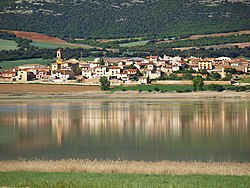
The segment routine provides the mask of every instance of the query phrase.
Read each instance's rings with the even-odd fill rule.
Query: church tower
[[[56,55],[57,59],[58,60],[62,60],[62,52],[60,48],[57,52],[57,57]]]
[[[58,64],[63,63],[62,55],[62,51],[60,48],[57,52],[56,59],[56,63],[60,63]]]

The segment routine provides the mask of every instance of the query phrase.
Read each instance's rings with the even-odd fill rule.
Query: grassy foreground
[[[124,174],[106,174],[84,173],[60,173],[52,172],[54,173],[42,172],[0,172],[0,186],[3,187],[70,187],[250,187],[250,176],[230,176],[208,175],[158,175]]]

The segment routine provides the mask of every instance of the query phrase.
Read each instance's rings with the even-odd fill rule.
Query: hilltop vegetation
[[[98,38],[141,37],[149,37],[162,38],[172,36],[178,36],[207,33],[224,32],[250,29],[250,24],[249,19],[250,15],[249,8],[249,0],[233,1],[216,1],[216,4],[212,1],[196,0],[141,0],[94,0],[55,0],[47,1],[49,0],[16,1],[2,0],[0,6],[0,21],[1,29],[7,29],[33,31],[63,38]]]

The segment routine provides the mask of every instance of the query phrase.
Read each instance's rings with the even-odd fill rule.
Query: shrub
[[[155,90],[154,91],[160,92],[159,91],[161,90],[157,87],[153,89]]]
[[[209,86],[209,90],[214,91],[222,92],[222,91],[226,89],[221,85],[213,84],[212,84],[210,85]]]
[[[228,87],[227,90],[237,91],[238,92],[246,91],[250,88],[243,86],[230,86],[232,87]]]
[[[176,90],[177,93],[183,93],[183,90]]]
[[[183,92],[187,93],[188,92],[192,92],[194,90],[188,89],[184,89]]]

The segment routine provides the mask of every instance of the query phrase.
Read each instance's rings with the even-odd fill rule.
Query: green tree
[[[110,87],[110,83],[108,79],[106,78],[108,77],[102,77],[99,79],[101,90],[106,91],[107,89],[108,91]]]
[[[174,74],[170,74],[167,78],[169,80],[181,80],[181,78],[177,76],[177,75],[173,73]]]
[[[103,58],[99,58],[99,64],[101,65],[105,65],[105,62]]]
[[[204,79],[199,75],[197,75],[192,81],[194,88],[195,91],[202,90],[204,83]]]
[[[183,79],[191,80],[195,77],[192,76],[192,73],[185,73],[183,77],[185,78]]]
[[[133,63],[127,67],[129,68],[127,69],[134,69],[135,67],[134,68],[134,63]]]
[[[232,78],[232,74],[231,73],[227,73],[225,77],[225,80],[231,80]]]
[[[216,80],[216,81],[220,79],[221,79],[221,75],[217,72],[211,72],[207,77],[206,79],[209,80]]]
[[[209,74],[207,70],[205,69],[204,69],[200,70],[201,75],[202,74],[204,74],[208,75]]]
[[[81,75],[82,71],[83,70],[79,67],[78,66],[75,70],[75,75],[78,75],[76,76]]]
[[[237,72],[238,71],[234,68],[228,68],[230,69],[225,69],[226,74],[227,73],[236,74]]]
[[[217,72],[212,72],[211,75],[214,80],[218,80],[221,79],[221,75]]]

